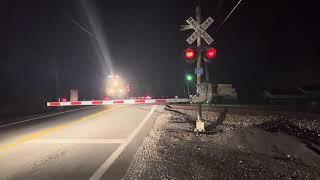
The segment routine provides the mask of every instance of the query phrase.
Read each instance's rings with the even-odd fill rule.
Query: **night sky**
[[[182,51],[189,45],[184,41],[193,31],[179,31],[179,25],[186,24],[185,20],[195,14],[195,2],[190,0],[126,1],[110,1],[100,0],[84,2],[75,0],[71,1],[1,1],[0,10],[1,27],[0,32],[0,78],[1,82],[0,95],[2,100],[21,99],[39,99],[52,100],[55,95],[55,79],[58,79],[59,95],[67,95],[70,88],[79,89],[80,97],[88,99],[93,98],[101,98],[103,94],[106,75],[110,73],[104,60],[98,54],[96,40],[76,25],[71,19],[75,20],[90,32],[94,31],[88,19],[86,5],[90,6],[101,26],[101,30],[108,48],[115,72],[123,76],[130,82],[134,96],[145,95],[164,96],[184,95],[184,72],[193,72],[194,65],[185,65]],[[264,88],[285,88],[296,87],[300,85],[316,85],[320,83],[319,18],[317,4],[309,1],[265,1],[243,0],[238,7],[217,33],[217,28],[238,1],[238,0],[204,0],[199,2],[202,7],[204,18],[211,16],[216,20],[208,30],[215,40],[214,46],[219,54],[210,66],[210,79],[217,83],[231,83],[244,94],[255,93]]]

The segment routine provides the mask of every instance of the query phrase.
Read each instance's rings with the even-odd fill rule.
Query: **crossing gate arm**
[[[66,106],[81,106],[100,105],[111,105],[126,104],[130,105],[131,104],[161,104],[180,103],[189,103],[190,101],[189,99],[185,98],[174,98],[172,99],[131,99],[121,100],[123,99],[115,100],[103,100],[83,101],[78,101],[58,102],[47,102],[47,106],[49,107]]]

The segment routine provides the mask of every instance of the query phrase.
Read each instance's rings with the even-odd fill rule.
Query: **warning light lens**
[[[186,77],[187,82],[188,81],[192,81],[193,80],[193,76],[191,74],[187,74]]]
[[[189,48],[188,49],[187,48],[185,52],[185,56],[188,60],[192,60],[193,59],[195,55],[195,51],[193,49]]]
[[[206,53],[206,57],[209,59],[213,59],[216,55],[217,53],[216,49],[212,48],[209,48]]]

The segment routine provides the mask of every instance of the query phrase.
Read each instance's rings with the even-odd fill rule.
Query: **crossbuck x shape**
[[[187,23],[191,25],[191,26],[195,31],[191,36],[190,35],[186,41],[190,44],[194,43],[199,36],[203,38],[209,46],[213,41],[214,41],[209,34],[205,31],[214,21],[211,17],[208,17],[205,22],[204,22],[200,25],[198,24],[196,20],[191,17],[189,17],[186,21]]]

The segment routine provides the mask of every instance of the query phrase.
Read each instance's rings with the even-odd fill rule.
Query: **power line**
[[[223,25],[234,11],[238,6],[241,2],[243,0],[239,0],[238,2],[231,11],[221,24],[219,25],[215,33],[217,33]]]
[[[84,31],[88,34],[93,38],[95,39],[97,38],[93,35],[95,34],[93,34],[80,25],[79,23],[72,18],[71,19],[74,24],[75,24]]]

